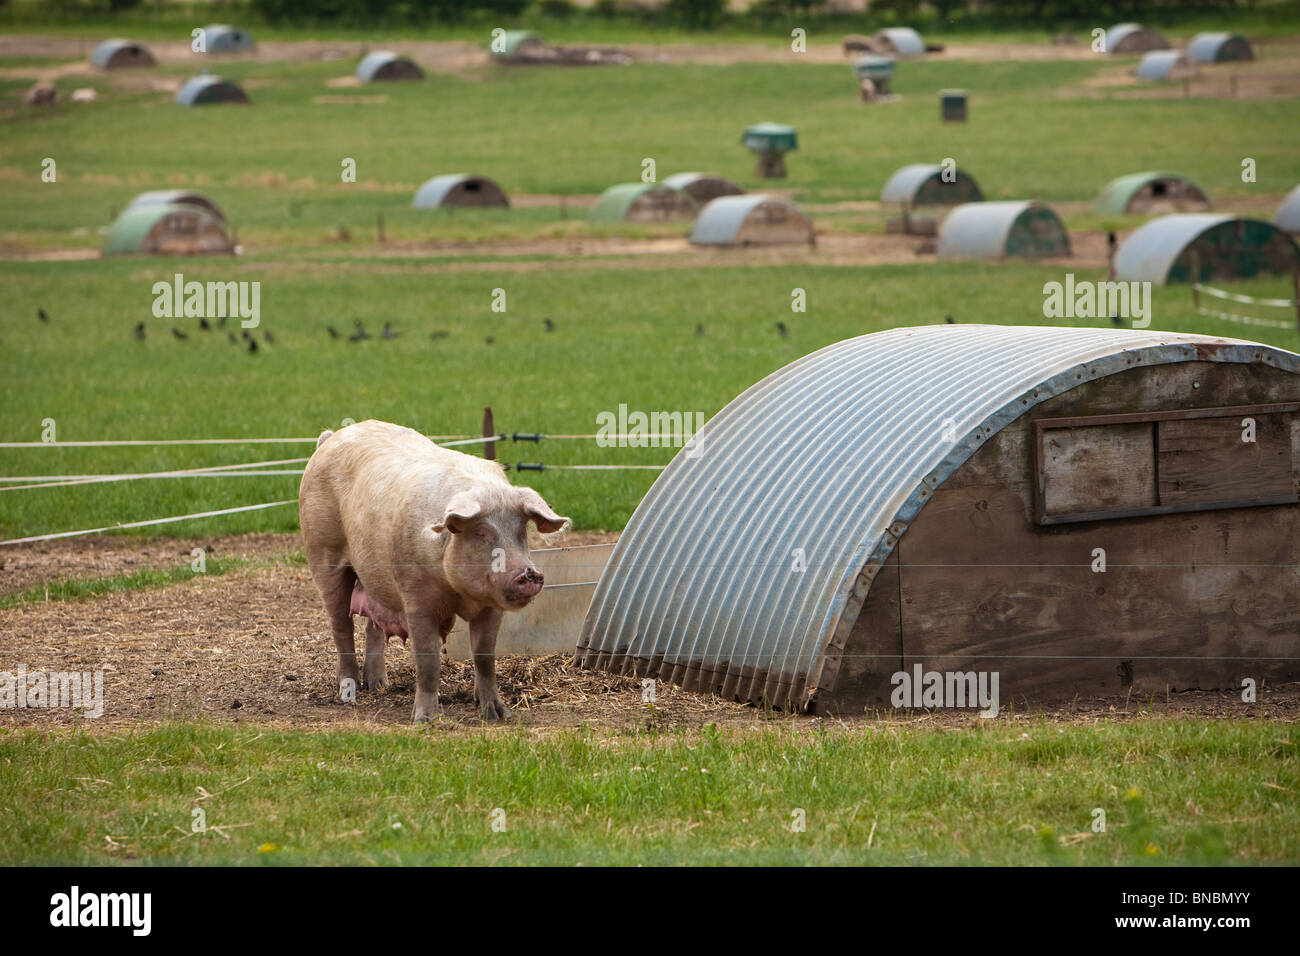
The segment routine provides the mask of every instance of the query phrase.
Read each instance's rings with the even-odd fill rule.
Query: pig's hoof
[[[511,712],[495,693],[488,702],[484,703],[476,699],[479,704],[481,717],[484,721],[492,722],[511,718]]]
[[[366,675],[363,685],[367,690],[376,693],[386,693],[391,685],[386,673],[381,673],[377,675]]]
[[[413,715],[413,722],[418,724],[431,722],[442,715],[442,708],[439,704],[434,706],[422,708],[417,707]]]

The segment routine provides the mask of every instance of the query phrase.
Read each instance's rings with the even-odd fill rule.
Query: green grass
[[[207,558],[203,572],[195,572],[189,563],[169,568],[144,569],[124,574],[91,578],[64,578],[15,592],[0,595],[0,610],[41,602],[71,600],[124,591],[135,591],[163,587],[192,580],[196,577],[220,576],[231,571],[264,568],[287,565],[306,566],[305,555],[299,551],[276,560],[237,558]]]
[[[295,732],[267,727],[231,728],[185,723],[106,736],[73,731],[0,732],[0,818],[6,832],[0,863],[300,864],[326,859],[339,864],[771,863],[776,864],[1209,864],[1297,862],[1300,804],[1286,798],[1300,783],[1296,760],[1300,731],[1293,725],[1157,719],[1075,726],[1037,720],[936,732],[899,724],[823,729],[785,722],[662,734],[589,730],[468,732],[433,730]],[[204,810],[207,833],[193,833],[195,808]],[[1097,807],[1105,811],[1106,832],[1091,831]],[[795,810],[805,811],[806,831],[792,832]],[[504,832],[491,829],[497,810],[503,811]]]

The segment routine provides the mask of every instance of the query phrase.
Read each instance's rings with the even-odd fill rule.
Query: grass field
[[[596,864],[600,863],[863,864],[1200,864],[1294,862],[1300,807],[1290,796],[1299,784],[1296,725],[1160,720],[1072,725],[1032,720],[942,731],[888,723],[865,730],[774,721],[770,725],[660,734],[567,730],[555,732],[296,732],[183,724],[125,733],[0,734],[0,816],[7,832],[0,862],[290,864],[327,860],[342,864]],[[201,809],[207,832],[195,832],[195,809]],[[1105,832],[1093,830],[1097,809],[1104,811]],[[806,830],[792,829],[801,809]]]
[[[587,435],[618,406],[714,414],[754,381],[809,352],[845,338],[896,326],[945,322],[1043,325],[1043,283],[1062,280],[1062,263],[935,263],[933,259],[837,264],[823,245],[799,262],[628,251],[626,245],[680,239],[685,226],[588,225],[584,197],[638,176],[649,157],[660,175],[703,168],[762,189],[739,137],[745,124],[769,119],[797,123],[801,142],[780,185],[813,215],[820,233],[842,241],[884,240],[881,211],[863,211],[896,167],[950,156],[976,176],[988,198],[1038,198],[1060,204],[1067,226],[1084,239],[1141,222],[1092,213],[1087,204],[1110,177],[1146,168],[1175,168],[1220,200],[1264,217],[1300,178],[1297,96],[1251,100],[1122,98],[1109,83],[1134,61],[913,61],[898,70],[896,105],[862,107],[848,66],[810,63],[641,64],[603,71],[469,69],[359,90],[332,86],[355,62],[228,62],[219,71],[247,85],[250,107],[180,109],[151,80],[180,80],[191,70],[167,65],[142,77],[59,75],[59,92],[95,86],[96,104],[19,110],[20,94],[59,60],[0,56],[0,441],[39,442],[50,418],[60,441],[311,436],[350,417],[394,420],[434,434],[476,435],[488,404],[500,431]],[[421,731],[349,723],[323,731],[290,724],[180,720],[61,729],[6,724],[0,734],[0,863],[720,863],[1259,864],[1300,860],[1296,724],[1285,717],[1248,720],[1148,715],[1134,710],[1089,721],[1007,712],[997,721],[860,720],[844,724],[751,713],[747,720],[655,731],[584,725],[486,728],[446,721]],[[0,536],[10,538],[295,498],[298,479],[293,475],[124,482],[0,493]],[[222,204],[244,249],[240,258],[91,258],[115,212],[140,190],[194,186]],[[0,476],[161,471],[307,456],[311,443],[249,446],[0,449]],[[155,318],[153,285],[180,272],[188,279],[262,283],[258,353],[195,320]],[[514,473],[585,529],[622,529],[656,471]],[[0,619],[11,621],[40,602],[108,600],[126,592],[201,586],[184,564],[0,591]],[[489,175],[526,203],[508,211],[429,213],[409,209],[411,192],[431,175],[460,170]],[[664,465],[674,451],[555,439],[499,446],[505,462]],[[1295,329],[1236,326],[1197,315],[1185,286],[1154,289],[1152,328],[1245,337],[1300,351]],[[552,40],[784,44],[784,36],[740,26],[719,36],[645,26],[636,34],[583,17]],[[298,530],[295,506],[133,531],[142,537]],[[300,554],[274,561],[211,557],[208,572],[232,585],[273,567],[302,576]],[[54,24],[23,8],[0,31],[100,36],[95,24]],[[937,91],[954,86],[971,90],[971,122],[939,124]],[[1243,20],[1256,35],[1300,34],[1283,5]],[[358,30],[265,28],[262,39],[363,39]],[[179,18],[118,20],[144,40],[174,39]],[[477,24],[439,31],[391,30],[391,39],[479,39]],[[1288,280],[1234,284],[1234,292],[1290,297]],[[961,35],[962,42],[1044,41],[1020,32]],[[356,159],[358,183],[338,181],[343,159]],[[834,43],[841,24],[826,22],[811,38]],[[44,158],[57,161],[58,182],[40,181]],[[1256,160],[1257,182],[1242,182],[1242,159]],[[807,311],[791,312],[793,289],[806,291]],[[349,343],[355,319],[375,336]],[[791,831],[794,810],[806,811],[806,831]],[[193,831],[194,809],[205,811],[207,832]],[[506,311],[492,311],[494,290],[505,290]],[[1185,22],[1171,36],[1215,25]]]

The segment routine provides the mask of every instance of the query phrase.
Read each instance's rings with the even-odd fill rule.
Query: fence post
[[[494,426],[494,416],[491,406],[484,407],[482,430],[484,438],[491,438],[496,434]],[[483,447],[483,457],[488,460],[496,460],[495,447],[495,441],[485,441]]]
[[[1293,303],[1296,309],[1297,321],[1297,328],[1300,329],[1300,270],[1293,270],[1292,274],[1293,294]]]

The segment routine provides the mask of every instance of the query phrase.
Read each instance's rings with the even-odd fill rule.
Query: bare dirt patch
[[[77,600],[37,602],[0,612],[0,671],[104,671],[104,716],[82,724],[92,732],[111,732],[172,719],[201,719],[221,723],[271,723],[309,728],[406,726],[413,706],[414,673],[409,652],[399,641],[390,641],[388,666],[392,687],[384,694],[361,692],[355,705],[335,700],[335,650],[315,589],[305,568],[280,565],[193,579],[183,584]],[[700,727],[707,723],[760,724],[769,721],[903,722],[943,728],[981,725],[979,716],[965,712],[872,712],[852,718],[796,718],[660,685],[653,707],[644,703],[639,679],[579,669],[558,654],[539,658],[507,657],[498,662],[503,697],[515,713],[513,725],[544,727],[589,725],[626,728]],[[1246,706],[1234,692],[1198,691],[1147,698],[1085,698],[1044,704],[1005,700],[1001,720],[1021,720],[1045,715],[1077,723],[1158,715],[1168,717],[1254,718],[1293,721],[1300,718],[1300,685],[1261,688],[1259,703]],[[444,661],[443,702],[447,726],[474,727],[479,723],[472,699],[472,671],[467,661]],[[68,709],[0,708],[0,727],[69,727],[77,717]],[[247,549],[281,550],[294,536],[265,535],[242,538]],[[162,548],[168,554],[181,548],[173,541]]]

